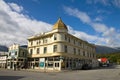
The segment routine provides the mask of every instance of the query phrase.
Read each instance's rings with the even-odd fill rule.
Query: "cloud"
[[[105,5],[106,6],[110,5],[110,3],[109,2],[110,0],[87,0],[86,2],[87,2],[87,4],[96,4],[99,3]],[[112,0],[111,1],[112,1]]]
[[[75,30],[70,26],[69,25],[67,26],[69,30],[70,35],[71,34],[72,34],[77,37],[83,40],[88,41],[91,43],[100,44],[100,43],[104,43],[105,39],[101,37],[97,37],[96,35],[90,35],[84,32]],[[98,41],[100,42],[97,42]]]
[[[106,26],[106,25],[102,23],[96,22],[89,17],[89,15],[87,15],[87,13],[81,11],[75,8],[72,8],[64,6],[64,9],[66,13],[79,19],[81,20],[79,21],[83,21],[82,22],[87,24],[93,28],[97,33],[102,34],[101,37],[102,35],[102,37],[98,39],[91,37],[90,36],[88,40],[91,38],[92,41],[93,39],[93,42],[98,43],[109,46],[113,47],[114,46],[120,46],[120,42],[119,44],[120,40],[118,38],[120,35],[120,34],[115,28]],[[81,33],[80,33],[77,31],[78,34],[83,34],[81,35],[87,36],[85,34]],[[84,13],[84,17],[83,15]],[[80,35],[79,36],[80,38]]]
[[[79,9],[74,9],[67,7],[64,6],[65,11],[68,13],[70,14],[68,15],[71,15],[75,17],[77,17],[82,21],[85,23],[90,23],[91,21],[90,17],[85,13],[78,10]]]
[[[95,4],[99,3],[104,5],[107,6],[114,6],[120,8],[120,0],[87,0],[86,2],[89,4]]]
[[[113,0],[112,3],[114,5],[119,8],[120,8],[120,0]]]
[[[18,4],[12,3],[8,3],[9,6],[13,11],[20,12],[23,10],[23,7],[21,6],[16,5]]]
[[[108,30],[107,26],[104,24],[93,22],[88,25],[91,25],[94,29],[95,31],[100,32],[106,32],[104,31]]]
[[[28,36],[31,36],[35,34],[40,32],[44,32],[48,31],[52,29],[52,25],[48,23],[40,21],[33,19],[31,19],[27,14],[27,17],[25,13],[24,15],[22,12],[24,10],[23,7],[18,5],[14,3],[7,3],[2,0],[0,0],[0,8],[1,6],[0,11],[0,35],[1,41],[0,39],[0,44],[4,45],[7,44],[5,45],[10,45],[14,43],[25,44],[27,44],[27,40]]]
[[[101,22],[102,20],[102,18],[101,17],[97,17],[93,20],[96,22]]]

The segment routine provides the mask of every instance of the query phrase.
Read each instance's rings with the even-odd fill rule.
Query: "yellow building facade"
[[[52,31],[46,33],[42,33],[28,38],[28,53],[29,51],[28,60],[29,68],[39,69],[48,70],[57,70],[72,69],[81,69],[84,64],[87,64],[92,67],[96,67],[97,66],[96,57],[95,46],[93,44],[89,44],[89,43],[78,38],[68,33],[68,29],[66,25],[63,23],[61,19],[57,19],[59,20],[54,24]]]

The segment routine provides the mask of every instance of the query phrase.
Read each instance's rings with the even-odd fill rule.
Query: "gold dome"
[[[67,27],[62,21],[60,17],[57,22],[54,24],[53,29],[53,30],[56,29],[66,29],[68,31]]]

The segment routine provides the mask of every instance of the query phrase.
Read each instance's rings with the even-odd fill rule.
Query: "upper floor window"
[[[30,45],[33,45],[33,41],[29,42],[32,44]]]
[[[67,42],[67,35],[65,35],[65,39]]]
[[[40,49],[38,47],[37,49],[37,54],[39,54],[40,53]]]
[[[74,48],[74,54],[76,54],[76,48]]]
[[[33,54],[33,49],[30,49],[30,54]]]
[[[74,43],[75,45],[75,41],[74,39]]]
[[[22,55],[23,53],[23,56],[25,56],[25,52],[23,51]]]
[[[78,49],[78,55],[80,55],[80,49]]]
[[[39,40],[39,45],[41,42],[41,40]]]
[[[89,53],[89,57],[91,57],[91,53]]]
[[[69,38],[69,43],[70,41],[70,36]]]
[[[83,51],[83,56],[85,56],[85,51]]]
[[[38,39],[36,42],[37,46],[39,43]]]
[[[93,54],[93,58],[95,58],[96,57],[94,53]]]
[[[15,51],[15,55],[17,55],[17,51]]]
[[[10,51],[9,56],[11,56],[11,52]]]
[[[44,38],[43,41],[43,43],[47,43],[47,38]]]
[[[47,53],[47,47],[44,47],[44,53]]]
[[[87,57],[89,57],[89,53],[87,53]]]
[[[67,45],[65,45],[64,48],[64,52],[67,53]]]
[[[54,40],[57,40],[57,36],[58,35],[54,34]]]
[[[53,52],[57,52],[57,45],[54,45],[53,48]]]
[[[79,42],[79,46],[81,46],[81,44],[83,43]]]

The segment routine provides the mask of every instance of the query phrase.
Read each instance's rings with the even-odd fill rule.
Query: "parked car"
[[[87,70],[92,68],[92,66],[88,64],[84,64],[82,67],[83,70]]]

